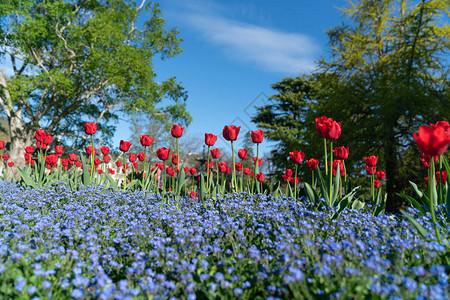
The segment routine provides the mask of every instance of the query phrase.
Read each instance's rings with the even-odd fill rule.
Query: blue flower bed
[[[345,210],[337,220],[331,220],[332,210],[317,211],[294,199],[276,199],[271,196],[260,195],[256,200],[245,194],[227,195],[216,202],[208,200],[206,209],[196,200],[181,198],[178,211],[173,204],[161,207],[161,201],[153,194],[142,192],[124,192],[93,186],[74,192],[64,183],[45,189],[24,189],[11,182],[0,182],[0,299],[91,299],[167,299],[212,299],[221,298],[268,299],[320,298],[327,299],[450,299],[448,248],[422,238],[412,224],[398,216],[381,215],[377,218],[363,211]],[[429,215],[418,217],[418,212],[410,209],[409,213],[433,233]],[[444,241],[450,238],[449,226],[442,230]]]

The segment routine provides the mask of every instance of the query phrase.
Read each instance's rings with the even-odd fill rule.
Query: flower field
[[[178,199],[181,210],[177,210],[171,201],[161,207],[161,195],[138,191],[118,191],[102,186],[83,187],[74,192],[67,184],[61,183],[45,189],[27,189],[3,180],[0,184],[0,226],[2,234],[0,242],[0,298],[5,299],[132,299],[210,299],[239,297],[245,299],[316,299],[448,299],[450,295],[448,261],[449,249],[436,242],[425,240],[410,222],[400,217],[393,218],[383,214],[375,218],[369,209],[356,210],[345,209],[338,219],[331,220],[333,209],[318,210],[304,199],[276,198],[269,195],[228,194],[214,201],[206,200],[206,210],[201,202],[184,197]],[[419,218],[417,209],[409,209],[409,213],[417,218],[418,222],[431,231],[433,227],[429,213]],[[450,239],[450,231],[447,223],[442,238]]]
[[[363,158],[370,178],[370,199],[363,199],[347,179],[345,164],[350,150],[344,146],[332,148],[341,133],[340,123],[326,117],[316,119],[317,132],[324,138],[325,162],[322,173],[319,159],[311,158],[305,161],[313,173],[312,182],[299,184],[298,167],[305,159],[305,152],[294,150],[288,155],[294,168],[284,170],[283,186],[274,187],[271,194],[264,188],[265,174],[260,172],[259,144],[263,141],[264,132],[260,130],[250,132],[257,149],[252,168],[242,167],[249,152],[244,148],[237,151],[240,162],[236,162],[233,145],[241,127],[224,126],[223,137],[232,143],[232,164],[220,160],[220,149],[211,149],[218,137],[206,132],[205,143],[209,148],[203,171],[182,164],[177,140],[182,137],[184,127],[173,125],[171,132],[176,141],[176,154],[170,155],[171,149],[161,148],[155,152],[160,162],[151,165],[146,152],[129,153],[133,143],[121,140],[119,149],[123,152],[114,159],[115,169],[104,166],[112,160],[109,147],[103,146],[97,154],[93,137],[98,124],[86,122],[84,131],[92,140],[85,153],[69,153],[66,159],[62,145],[51,148],[52,136],[40,129],[35,134],[37,150],[32,145],[24,148],[25,168],[17,168],[21,178],[0,181],[0,299],[343,299],[450,299],[450,246],[450,196],[447,178],[450,167],[444,155],[450,143],[450,123],[442,121],[421,127],[414,137],[423,155],[420,160],[428,172],[428,192],[423,192],[411,181],[411,187],[416,196],[398,194],[412,205],[398,215],[384,214],[386,196],[382,191],[382,182],[386,176],[386,172],[377,169],[378,156],[372,155]],[[8,179],[7,171],[16,165],[3,153],[4,178]],[[148,147],[154,139],[144,134],[140,139],[142,146]]]

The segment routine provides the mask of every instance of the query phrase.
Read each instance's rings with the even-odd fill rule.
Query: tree
[[[379,169],[385,168],[387,175],[387,188],[388,198],[386,211],[397,212],[402,205],[402,200],[395,194],[407,186],[407,180],[414,176],[414,167],[405,159],[414,153],[417,158],[421,156],[411,134],[421,125],[447,119],[450,113],[449,74],[450,26],[444,22],[444,18],[449,16],[448,0],[424,0],[418,1],[396,0],[360,0],[349,1],[350,7],[342,10],[352,22],[331,29],[328,33],[330,44],[331,56],[330,60],[322,59],[319,63],[319,79],[329,92],[318,104],[317,115],[323,114],[342,121],[343,128],[342,141],[361,157],[373,154],[380,156]],[[413,164],[418,165],[418,160]]]
[[[311,75],[305,75],[294,78],[288,77],[270,86],[278,93],[269,97],[267,106],[257,107],[257,113],[251,120],[257,124],[257,127],[264,129],[266,138],[272,141],[278,142],[278,146],[271,152],[271,160],[277,167],[279,172],[287,168],[292,168],[292,163],[288,160],[290,151],[297,150],[301,150],[306,152],[309,156],[317,153],[317,147],[310,147],[310,142],[307,137],[312,129],[315,134],[315,129],[307,126],[306,120],[307,116],[313,112],[318,97],[320,97],[321,89],[320,83]]]
[[[260,108],[253,120],[259,127],[267,129],[267,138],[281,142],[273,158],[279,168],[285,168],[287,151],[298,149],[319,159],[323,156],[320,141],[315,129],[315,118],[325,115],[342,123],[342,134],[338,141],[339,145],[350,146],[350,155],[346,164],[348,172],[359,176],[363,174],[363,156],[379,155],[378,168],[387,172],[387,211],[397,212],[403,203],[396,193],[408,187],[408,180],[421,180],[419,158],[420,154],[412,135],[420,125],[447,119],[450,114],[450,87],[449,74],[450,26],[443,21],[449,14],[448,0],[424,0],[418,1],[396,0],[359,0],[349,2],[349,7],[341,10],[350,18],[350,23],[335,27],[328,32],[331,55],[329,59],[322,58],[318,63],[318,68],[313,75],[284,79],[273,86],[278,94],[271,97],[272,104]]]
[[[157,83],[152,61],[159,55],[163,59],[171,57],[181,52],[177,29],[165,30],[165,22],[156,3],[148,3],[144,0],[137,6],[133,1],[111,0],[75,0],[71,1],[57,0],[8,0],[0,2],[0,58],[9,62],[13,73],[10,77],[0,74],[0,105],[3,115],[7,117],[12,146],[11,156],[15,158],[22,156],[23,147],[32,143],[35,129],[43,128],[51,134],[61,136],[63,140],[74,139],[76,144],[86,138],[83,132],[83,122],[92,121],[99,123],[99,130],[105,138],[112,137],[115,127],[110,123],[118,118],[118,114],[127,114],[137,111],[149,114],[165,113],[181,123],[189,123],[191,118],[185,107],[186,93],[174,77]],[[165,99],[173,100],[172,104],[162,106]]]

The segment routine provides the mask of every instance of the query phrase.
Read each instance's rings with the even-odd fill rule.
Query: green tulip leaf
[[[318,174],[319,187],[321,192],[322,197],[323,197],[328,205],[329,202],[329,197],[327,192],[326,185],[324,181],[321,173],[319,168],[317,168]]]
[[[21,169],[19,168],[17,168],[17,170],[21,176],[22,179],[27,186],[30,186],[37,190],[38,186],[35,182],[34,182],[30,176],[29,172]]]
[[[415,226],[415,227],[421,235],[425,238],[427,238],[428,234],[427,230],[421,225],[412,217],[404,211],[402,210],[399,211]]]

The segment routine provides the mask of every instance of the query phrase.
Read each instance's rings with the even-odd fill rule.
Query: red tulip
[[[133,164],[132,164],[135,170],[136,169],[138,168],[138,162],[133,162]]]
[[[101,147],[101,151],[103,155],[108,155],[110,151],[110,148],[106,146],[102,146],[104,147]]]
[[[135,154],[129,154],[129,161],[133,163],[134,162],[138,159],[137,158]]]
[[[435,126],[430,127],[426,126],[420,126],[418,133],[419,134],[413,133],[413,137],[416,141],[420,150],[424,153],[430,156],[435,156],[442,155],[447,149],[450,142],[450,138],[445,131],[443,126]]]
[[[146,158],[146,156],[144,152],[139,152],[141,153],[137,154],[137,159],[138,157],[139,161],[144,161]]]
[[[189,167],[185,166],[184,169],[184,173],[187,174],[189,173]]]
[[[77,160],[77,154],[73,153],[70,153],[69,155],[69,159],[74,162],[75,161]]]
[[[295,182],[295,184],[299,184],[299,177],[290,177],[289,180],[292,184],[293,183]]]
[[[24,148],[26,153],[31,154],[34,152],[34,147],[32,146],[27,146]]]
[[[95,158],[94,161],[94,163],[96,167],[101,164],[101,160],[99,158]]]
[[[336,147],[333,151],[333,153],[336,159],[341,159],[339,160],[347,159],[349,154],[349,148],[347,147]]]
[[[374,182],[374,186],[375,188],[379,188],[381,184],[381,182],[380,181],[375,179]]]
[[[295,163],[299,163],[298,164],[302,162],[305,156],[304,152],[295,150],[294,151],[289,153],[290,155],[291,160]]]
[[[376,166],[377,162],[378,156],[377,156],[371,155],[373,156],[365,157],[364,158],[365,162],[367,166],[372,167]]]
[[[86,153],[87,155],[91,155],[93,151],[93,147],[91,146],[87,146],[86,149]],[[96,150],[95,148],[94,156],[96,156]]]
[[[2,157],[4,161],[8,161],[10,157],[8,154],[4,154]]]
[[[197,169],[195,168],[191,168],[189,171],[191,175],[195,175],[197,173]]]
[[[263,159],[262,158],[258,158],[258,167],[259,165],[260,167],[263,163]],[[256,160],[257,158],[255,157],[251,158],[253,159],[254,165],[256,165]]]
[[[223,137],[228,141],[234,141],[237,139],[241,126],[237,127],[234,125],[230,125],[232,126],[225,126],[223,130]]]
[[[325,131],[328,126],[333,120],[332,118],[328,118],[325,116],[321,116],[323,117],[317,118],[315,119],[316,123],[316,129],[319,135],[325,138]]]
[[[155,165],[158,169],[163,170],[164,170],[165,166],[164,168],[164,164],[159,163],[155,163]]]
[[[212,158],[216,159],[219,158],[220,154],[220,152],[219,148],[215,148],[217,149],[213,149],[210,151],[211,153]]]
[[[420,160],[425,168],[429,168],[430,166],[429,159],[428,161],[423,158],[420,158]]]
[[[238,155],[240,159],[244,160],[247,156],[248,155],[248,151],[244,149],[239,149],[238,151]]]
[[[264,133],[266,133],[261,130],[256,130],[258,131],[251,131],[251,136],[253,143],[261,143],[263,141]]]
[[[76,167],[81,168],[82,166],[82,165],[81,161],[76,161],[75,163]]]
[[[85,123],[84,126],[84,130],[87,135],[92,135],[96,133],[97,129],[97,124],[92,122],[88,123]]]
[[[209,164],[209,169],[213,169],[215,167],[215,163],[212,161],[210,161]],[[205,162],[205,167],[208,168],[208,162]]]
[[[383,171],[377,171],[377,178],[380,180],[384,180],[386,176],[386,173]]]
[[[103,159],[105,163],[109,163],[110,160],[110,156],[104,156]]]
[[[110,168],[106,169],[108,170],[109,174],[114,175],[115,173],[116,172],[112,169]]]
[[[323,137],[328,140],[336,140],[340,137],[341,133],[341,126],[340,122],[337,122],[330,118],[324,116],[320,118],[316,118],[316,129],[319,135]]]
[[[283,174],[282,177],[284,181],[285,182],[291,181],[290,180],[290,176],[286,175],[288,174]]]
[[[256,173],[256,178],[259,182],[263,182],[265,180],[265,176],[264,173],[258,173],[257,175]]]
[[[0,149],[4,149],[5,145],[5,141],[3,140],[1,140],[0,143]]]
[[[140,142],[142,146],[147,147],[145,146],[150,146],[154,140],[154,138],[149,137],[151,136],[145,135],[140,135]]]
[[[345,174],[345,172],[343,164],[341,160],[334,160],[333,163],[333,176],[337,176],[336,175],[337,166],[339,165],[340,172],[340,176],[344,176]]]
[[[8,166],[11,167],[15,166],[14,165],[14,162],[10,161],[12,162],[8,162]]]
[[[174,138],[179,138],[181,137],[183,133],[184,127],[182,127],[179,125],[173,125],[171,129],[171,133]]]
[[[27,153],[24,153],[24,159],[26,163],[29,163],[31,159],[31,154]]]
[[[56,147],[55,145],[55,150],[56,154],[61,155],[63,154],[63,147],[58,145]]]
[[[163,147],[163,148],[158,149],[156,153],[158,158],[163,161],[167,160],[169,157],[171,149]]]
[[[39,129],[37,131],[36,129],[35,136],[34,134],[36,140],[41,143],[44,142],[44,141],[47,136],[46,132],[44,131],[46,130]]]
[[[365,168],[368,175],[371,175],[376,173],[376,166],[366,166]]]
[[[122,163],[121,161],[116,161],[115,163],[117,167],[121,167]]]
[[[205,144],[208,146],[214,146],[214,145],[217,140],[217,136],[211,133],[205,133]]]
[[[178,155],[174,154],[172,156],[172,162],[174,165],[178,165]]]
[[[340,137],[341,133],[341,126],[340,122],[333,121],[328,127],[326,131],[325,132],[325,139],[330,140],[336,140]]]
[[[447,137],[449,137],[450,139],[450,126],[449,122],[445,121],[439,121],[435,124],[430,124],[431,127],[438,127],[438,126],[443,128],[445,133],[446,133]]]
[[[286,177],[291,177],[293,174],[293,170],[291,169],[286,169],[284,170],[285,174],[286,175],[288,176]]]
[[[53,137],[49,134],[47,134],[46,138],[44,140],[44,144],[49,145],[51,144]]]
[[[225,173],[227,169],[227,163],[225,162],[221,162],[218,164],[218,168],[221,173]]]
[[[190,198],[197,198],[197,192],[193,191],[190,193]]]
[[[57,155],[53,154],[48,155],[45,159],[45,162],[50,165],[52,166],[56,166],[58,159]]]
[[[44,149],[46,149],[47,145],[45,143],[38,141],[36,143],[37,148]]]
[[[250,175],[252,171],[252,169],[250,168],[245,168],[243,173],[246,175]]]
[[[235,163],[235,167],[236,171],[241,171],[242,169],[242,164],[240,163]]]
[[[316,159],[312,158],[311,159],[306,161],[308,165],[309,168],[313,170],[316,170],[319,163],[320,162]]]
[[[120,150],[124,152],[128,152],[132,144],[132,143],[127,141],[121,140],[120,143],[120,147],[119,145]]]
[[[442,174],[442,182],[445,183],[446,183],[448,175],[449,174],[445,171],[443,171]],[[440,181],[441,179],[441,172],[437,171],[439,172],[436,172],[436,181]]]
[[[97,173],[98,171],[98,175],[99,173],[100,175],[104,172],[103,171],[102,169],[98,169]]]
[[[166,170],[167,174],[171,176],[174,176],[175,175],[175,171],[173,167],[167,167]]]

